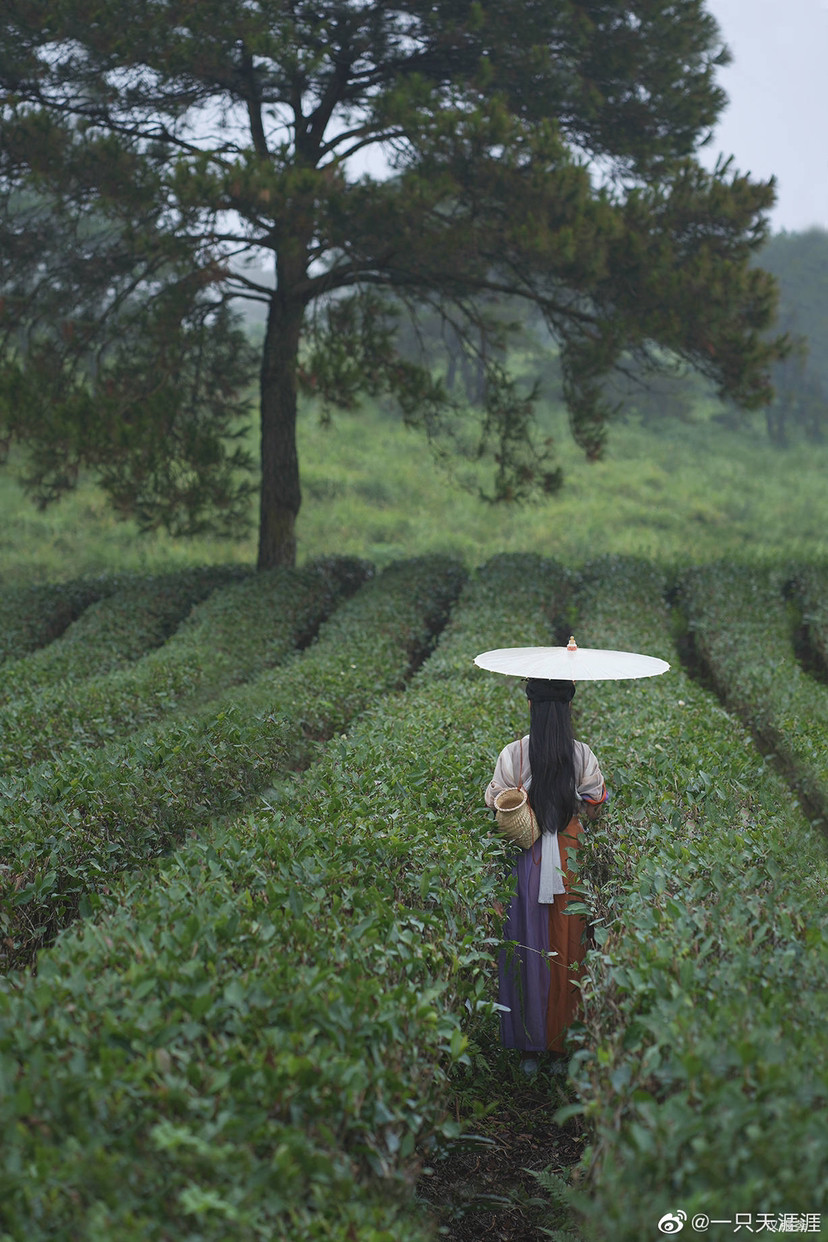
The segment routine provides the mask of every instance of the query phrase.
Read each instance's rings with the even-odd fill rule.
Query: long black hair
[[[526,690],[530,703],[529,759],[532,779],[528,791],[528,799],[542,830],[557,833],[565,829],[576,812],[578,803],[574,767],[574,742],[571,717],[571,702],[575,688],[573,682],[537,679],[528,679]]]

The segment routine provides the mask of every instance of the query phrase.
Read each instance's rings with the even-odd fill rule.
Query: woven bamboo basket
[[[535,818],[529,805],[526,790],[521,788],[512,788],[501,791],[495,798],[496,822],[501,833],[508,839],[523,849],[529,849],[540,835]]]

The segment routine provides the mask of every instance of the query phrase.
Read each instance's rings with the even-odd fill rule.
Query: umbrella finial
[[[573,636],[571,635],[568,642],[567,647],[567,651],[574,652],[578,650],[577,644]]]

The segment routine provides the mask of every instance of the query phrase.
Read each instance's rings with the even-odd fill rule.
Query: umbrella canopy
[[[667,661],[641,654],[607,649],[579,648],[572,637],[567,647],[523,647],[492,650],[478,655],[474,661],[475,665],[486,670],[527,678],[582,681],[593,680],[617,680],[650,677],[666,672],[670,667]]]

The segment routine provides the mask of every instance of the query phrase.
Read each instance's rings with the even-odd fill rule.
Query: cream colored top
[[[517,740],[506,746],[499,755],[492,780],[485,791],[485,802],[490,807],[494,807],[495,796],[506,788],[529,787],[531,783],[531,771],[529,765],[529,737],[527,734],[521,741]],[[581,802],[600,804],[607,796],[603,777],[595,756],[587,745],[576,740],[574,744],[574,757],[576,792]],[[542,832],[541,839],[542,848],[538,903],[553,904],[555,895],[565,894],[558,833]]]
[[[484,793],[486,805],[493,808],[496,795],[504,789],[522,786],[528,789],[531,784],[531,770],[529,764],[529,734],[522,739],[522,768],[520,764],[521,741],[517,740],[509,744],[500,752],[492,780]],[[574,744],[574,757],[576,792],[579,800],[595,804],[602,802],[605,797],[604,781],[597,759],[588,745],[576,740]]]

